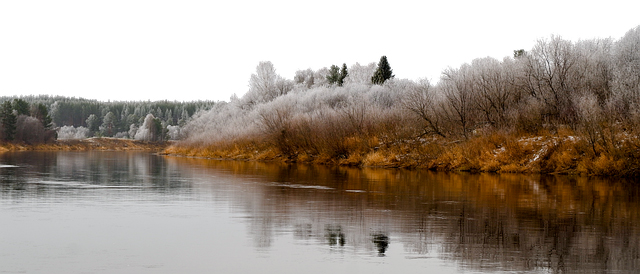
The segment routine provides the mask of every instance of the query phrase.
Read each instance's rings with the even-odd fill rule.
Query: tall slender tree
[[[376,70],[374,74],[371,79],[372,84],[382,85],[385,81],[394,77],[393,72],[389,64],[386,56],[382,56],[379,62]]]
[[[41,103],[36,104],[32,105],[32,116],[36,118],[41,122],[45,129],[51,129],[52,125],[52,120],[49,114],[49,112],[47,106]]]
[[[116,119],[116,115],[112,112],[110,111],[104,116],[102,125],[99,128],[102,134],[102,136],[112,137],[115,132],[114,133],[115,126],[117,122]]]
[[[12,105],[10,101],[5,101],[2,105],[0,112],[3,132],[3,140],[8,141],[13,141],[14,139],[16,128],[17,119],[15,114],[13,113],[13,109]]]
[[[341,67],[338,83],[338,85],[341,86],[344,84],[344,81],[348,74],[348,72],[347,68],[346,63],[343,63],[342,68]]]

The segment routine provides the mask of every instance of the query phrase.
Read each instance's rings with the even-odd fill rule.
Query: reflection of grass
[[[318,238],[317,242],[337,248],[343,245],[355,249],[364,247],[380,255],[386,254],[391,246],[398,246],[421,255],[441,256],[463,261],[465,265],[487,271],[497,262],[500,271],[541,271],[541,264],[553,270],[565,266],[567,270],[598,269],[636,269],[639,237],[636,230],[640,215],[637,186],[618,180],[614,181],[580,176],[567,176],[442,172],[373,168],[235,161],[216,161],[183,157],[166,157],[171,161],[206,167],[201,176],[218,177],[231,171],[238,177],[251,177],[255,184],[235,184],[247,198],[243,200],[249,208],[254,209],[252,219],[269,221],[271,231],[280,231],[288,223],[295,227],[298,239]],[[292,182],[309,187],[274,187],[273,182]],[[278,235],[259,231],[255,235]],[[266,226],[256,226],[257,231]]]
[[[338,150],[323,142],[313,144],[297,145],[297,141],[287,140],[287,148],[269,141],[251,140],[203,146],[192,143],[177,143],[164,151],[168,154],[212,158],[294,162],[350,166],[359,166],[419,168],[446,171],[459,171],[505,173],[534,173],[577,174],[613,176],[634,176],[639,173],[640,161],[640,153],[633,142],[623,142],[618,146],[605,149],[593,150],[586,141],[565,129],[555,133],[544,132],[537,136],[524,136],[508,133],[495,132],[481,133],[466,140],[453,141],[439,138],[412,140],[387,140],[382,142],[380,138],[363,136],[334,140],[340,143]],[[298,147],[314,148],[305,150],[295,149]]]
[[[169,144],[165,142],[146,142],[126,139],[110,138],[88,138],[90,139],[74,140],[61,140],[51,143],[31,145],[25,144],[16,144],[10,143],[0,144],[0,152],[5,151],[21,151],[28,150],[51,151],[79,151],[102,150],[118,151],[129,150],[163,151]]]
[[[425,170],[409,170],[374,168],[356,168],[344,166],[333,166],[236,161],[221,161],[184,157],[167,157],[168,161],[205,167],[211,173],[221,170],[229,171],[233,174],[255,178],[262,177],[264,182],[295,182],[302,185],[310,181],[313,187],[317,185],[338,190],[325,192],[313,192],[319,195],[329,195],[333,200],[337,194],[352,199],[365,199],[369,205],[378,204],[388,209],[408,210],[430,205],[427,203],[416,203],[411,199],[398,199],[398,197],[411,197],[430,200],[442,201],[463,200],[475,205],[479,208],[507,208],[512,214],[521,209],[527,209],[538,215],[551,215],[563,218],[573,216],[580,212],[592,214],[578,214],[584,220],[617,219],[621,221],[640,218],[640,208],[635,195],[640,189],[621,180],[610,181],[606,179],[577,176],[530,174],[498,174],[482,173],[478,174],[451,172],[436,172]],[[293,188],[279,189],[279,195],[285,192],[299,192],[308,188]],[[300,204],[308,205],[308,195],[297,196]],[[292,197],[283,200],[291,202]]]

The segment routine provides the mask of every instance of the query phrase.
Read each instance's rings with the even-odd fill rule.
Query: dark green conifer
[[[374,84],[381,85],[387,80],[394,77],[392,69],[391,69],[386,56],[382,56],[378,64],[378,66],[371,79],[372,83]]]
[[[29,103],[22,99],[14,99],[13,102],[13,109],[16,111],[16,115],[29,115]]]
[[[6,141],[13,141],[15,136],[16,127],[17,119],[16,115],[13,113],[13,109],[12,105],[10,101],[6,101],[2,104],[2,108],[0,111],[3,133],[4,133],[2,137]]]
[[[347,77],[348,73],[346,63],[343,63],[339,78],[338,85],[341,86],[344,84],[344,79]]]
[[[329,70],[329,74],[326,77],[326,78],[330,85],[331,84],[339,84],[340,86],[340,69],[338,66],[334,65],[332,65]]]
[[[48,108],[43,104],[42,103],[38,103],[34,109],[34,112],[32,116],[33,116],[39,120],[40,120],[45,129],[51,129],[52,125],[52,120],[49,114]]]

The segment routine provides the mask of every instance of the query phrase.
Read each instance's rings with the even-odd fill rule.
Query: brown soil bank
[[[558,133],[529,136],[496,133],[474,136],[466,140],[453,141],[439,138],[395,142],[370,146],[362,145],[350,146],[353,140],[345,140],[344,146],[349,149],[338,154],[334,153],[301,151],[285,152],[274,143],[266,142],[236,142],[232,144],[202,145],[179,142],[168,147],[163,154],[222,159],[295,162],[319,164],[400,168],[421,168],[442,171],[452,171],[512,173],[575,174],[591,176],[626,177],[640,177],[640,140],[629,138],[614,145],[603,145],[589,142],[583,138],[578,137],[571,132]],[[377,143],[377,140],[360,140],[359,143]]]
[[[58,140],[52,143],[32,145],[20,144],[14,144],[10,143],[0,144],[0,152],[5,151],[45,150],[54,151],[87,151],[91,150],[114,151],[136,150],[151,151],[162,151],[170,144],[167,142],[146,142],[126,139],[108,138],[87,138],[89,139],[75,140]]]

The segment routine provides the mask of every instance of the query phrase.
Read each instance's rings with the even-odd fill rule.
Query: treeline
[[[201,113],[185,126],[189,138],[172,151],[176,153],[207,154],[213,157],[246,157],[250,154],[261,154],[258,158],[284,158],[296,161],[339,162],[344,164],[367,165],[402,163],[409,166],[425,166],[435,168],[498,171],[513,171],[534,170],[546,172],[577,171],[596,174],[610,170],[624,169],[635,174],[640,166],[635,166],[639,147],[640,100],[640,26],[627,32],[621,39],[595,39],[573,42],[557,36],[539,40],[530,50],[515,50],[512,55],[500,60],[488,57],[476,59],[457,68],[446,69],[436,85],[426,80],[414,81],[395,78],[385,56],[376,64],[347,66],[297,71],[292,81],[281,77],[270,62],[261,62],[250,79],[250,90],[241,98],[235,98],[229,103],[216,105],[211,111]],[[523,140],[529,136],[547,136],[536,140],[546,145],[542,149]],[[485,146],[480,149],[468,146],[481,143]],[[502,156],[506,146],[515,149]]]
[[[56,138],[65,139],[80,139],[95,136],[125,138],[153,141],[158,141],[182,138],[180,131],[190,117],[199,111],[204,111],[209,109],[216,103],[211,101],[180,102],[174,101],[115,101],[105,102],[80,98],[71,98],[59,96],[5,96],[0,98],[3,108],[0,115],[3,140],[31,143],[50,141]],[[28,132],[39,132],[37,131],[26,131],[25,135],[10,134],[14,123],[18,134],[25,121],[29,120],[32,125],[33,119],[18,119],[21,115],[40,119],[44,130],[55,130],[55,134],[49,134],[45,139],[29,136]],[[45,113],[46,121],[37,117],[43,116],[39,113]],[[17,117],[16,122],[11,123],[12,115]],[[31,109],[27,113],[22,109]]]

